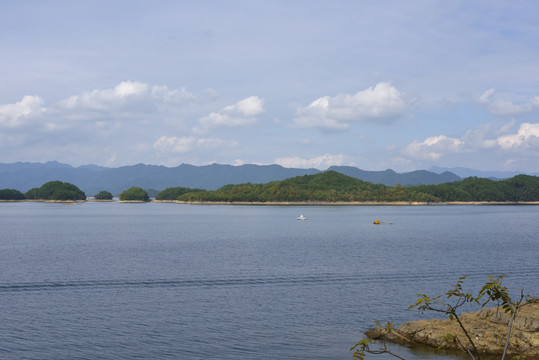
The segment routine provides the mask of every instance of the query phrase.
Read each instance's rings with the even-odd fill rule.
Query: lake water
[[[473,290],[486,281],[489,275],[507,274],[506,284],[535,294],[539,293],[539,206],[202,206],[159,203],[129,204],[91,202],[72,205],[44,203],[0,203],[0,359],[351,359],[350,347],[378,320],[400,323],[430,316],[405,308],[416,301],[416,293],[441,294],[462,275],[469,274],[468,283]],[[396,351],[411,360],[432,358],[433,354],[395,346]],[[308,221],[296,221],[300,213],[307,217]],[[383,221],[382,225],[372,225],[374,218]],[[390,359],[382,356],[370,356],[374,359]]]

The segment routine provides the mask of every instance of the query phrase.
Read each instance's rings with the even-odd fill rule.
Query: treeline
[[[497,181],[483,178],[471,177],[460,181],[436,185],[426,185],[407,187],[397,185],[393,187],[366,182],[334,171],[327,171],[322,173],[295,177],[280,181],[275,181],[264,184],[252,184],[226,185],[214,191],[181,187],[171,187],[157,193],[156,200],[175,200],[191,202],[389,202],[424,202],[428,203],[447,202],[524,202],[539,201],[539,176],[519,175],[509,179]],[[51,181],[38,188],[29,189],[25,194],[13,189],[0,189],[0,200],[86,200],[86,195],[77,186],[59,181]],[[150,201],[148,192],[139,187],[131,187],[120,194],[120,201]],[[102,191],[95,195],[96,199],[111,200],[113,195],[107,191]]]
[[[231,202],[346,202],[355,201],[359,202],[370,201],[436,201],[435,197],[427,194],[410,192],[402,186],[390,187],[380,184],[373,184],[333,171],[327,171],[313,175],[305,175],[284,180],[271,182],[264,184],[251,184],[227,185],[215,191],[204,191],[190,192],[180,196],[177,200],[188,201]]]
[[[0,200],[7,200],[11,201],[28,200],[63,201],[84,201],[87,197],[85,193],[76,186],[67,182],[55,181],[44,183],[40,188],[33,188],[29,190],[24,194],[18,190],[14,189],[0,189]],[[125,201],[137,201],[148,202],[150,199],[147,191],[137,187],[131,187],[120,194],[120,200]],[[97,200],[113,200],[113,195],[108,191],[104,190],[98,193],[93,197]]]
[[[18,190],[14,189],[0,189],[0,200],[28,200],[63,201],[82,201],[87,199],[86,194],[76,186],[67,182],[55,181],[44,183],[40,188],[33,188],[29,190],[24,194]],[[131,187],[120,194],[120,200],[133,201],[139,201],[146,202],[150,200],[147,191],[137,187]],[[95,195],[93,199],[100,200],[113,200],[113,195],[109,191],[103,190]]]
[[[181,196],[188,193],[193,192],[201,192],[205,190],[199,189],[195,189],[184,187],[169,187],[157,193],[156,197],[154,198],[157,200],[176,200]]]
[[[0,200],[41,200],[64,201],[77,201],[86,200],[86,194],[76,186],[67,182],[55,181],[50,181],[37,188],[33,188],[24,193],[14,189],[0,189]]]
[[[496,181],[484,178],[470,177],[460,181],[436,185],[422,185],[409,188],[412,191],[428,194],[434,197],[439,201],[447,202],[452,201],[513,202],[524,201],[539,201],[539,177],[524,175],[518,175],[512,178]]]
[[[0,189],[0,200],[23,200],[25,199],[25,195],[21,192],[19,190],[13,189]]]
[[[498,181],[483,178],[471,177],[460,181],[436,185],[426,185],[410,187],[403,187],[399,185],[392,187],[366,182],[332,171],[328,171],[318,174],[301,176],[265,184],[250,184],[228,185],[214,191],[199,191],[187,192],[176,199],[182,201],[231,202],[364,202],[372,201],[379,202],[424,202],[431,203],[457,201],[468,202],[476,201],[495,202],[519,202],[539,201],[539,178],[534,176],[519,175],[509,179]]]

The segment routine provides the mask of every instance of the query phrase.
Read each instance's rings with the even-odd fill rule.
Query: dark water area
[[[469,275],[465,284],[473,291],[486,281],[489,275],[507,274],[505,283],[513,290],[523,288],[529,293],[539,294],[539,206],[200,206],[159,203],[129,204],[88,202],[74,205],[39,203],[0,203],[0,359],[352,359],[349,350],[377,320],[400,323],[433,316],[406,309],[420,292],[435,295],[446,291],[463,275]],[[394,350],[409,359],[432,359],[434,353],[394,346]],[[308,221],[296,221],[300,213],[307,217]],[[372,225],[373,219],[381,219],[382,225]],[[455,359],[448,355],[435,358]],[[373,359],[390,359],[373,355]]]

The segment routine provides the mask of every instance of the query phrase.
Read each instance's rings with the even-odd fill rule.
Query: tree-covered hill
[[[104,190],[102,190],[93,197],[97,200],[111,200],[113,199],[113,195],[108,191]]]
[[[408,189],[431,195],[439,199],[439,201],[498,201],[502,202],[535,201],[539,201],[539,177],[526,175],[518,175],[512,178],[498,181],[484,178],[470,177],[460,181],[438,185],[425,185],[414,187]]]
[[[27,191],[25,194],[26,199],[33,200],[46,200],[65,201],[69,201],[86,200],[86,194],[76,186],[70,183],[58,181],[51,181],[44,184],[38,188],[33,188]]]
[[[170,187],[163,190],[158,193],[157,194],[155,198],[157,200],[177,200],[179,196],[183,195],[190,192],[204,191],[200,189],[195,189],[183,187]]]
[[[13,189],[0,189],[0,200],[23,200],[25,199],[25,195],[21,192],[19,190]]]
[[[402,187],[390,187],[383,185],[370,183],[333,171],[327,171],[319,174],[299,176],[284,180],[271,182],[264,184],[253,184],[227,185],[215,191],[204,191],[182,195],[177,199],[187,201],[216,201],[239,202],[312,202],[316,201],[325,202],[350,201],[437,201],[434,197],[423,194],[412,194]]]
[[[460,181],[436,185],[425,185],[413,187],[403,187],[399,185],[391,187],[380,184],[373,184],[333,171],[328,171],[318,174],[300,176],[264,184],[252,184],[226,185],[215,191],[206,191],[188,192],[179,196],[177,200],[188,201],[227,202],[345,202],[349,201],[360,202],[374,201],[379,202],[448,202],[452,201],[469,202],[473,201],[500,202],[519,202],[539,201],[539,178],[534,176],[519,175],[510,179],[499,181],[473,177]]]
[[[119,197],[120,201],[135,201],[146,202],[150,201],[149,197],[148,192],[139,187],[132,187],[120,193]]]

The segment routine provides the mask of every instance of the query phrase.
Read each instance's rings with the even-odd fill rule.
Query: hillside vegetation
[[[102,190],[93,197],[97,200],[111,200],[113,199],[113,195],[109,191],[103,190]]]
[[[475,177],[470,177],[460,181],[437,185],[424,185],[411,188],[409,189],[431,195],[441,201],[504,201],[508,202],[529,201],[539,201],[539,177],[524,175],[518,175],[512,178],[496,181],[488,179]]]
[[[156,197],[156,200],[175,200],[180,196],[190,192],[204,191],[200,189],[195,189],[184,187],[169,187],[157,193]]]
[[[58,181],[51,181],[44,184],[38,188],[33,188],[27,191],[25,194],[26,199],[37,200],[71,201],[86,200],[86,194],[76,186],[70,183]]]
[[[149,197],[148,192],[139,187],[132,187],[120,193],[119,197],[120,201],[135,201],[146,202],[150,201]]]
[[[397,184],[393,187],[368,182],[334,171],[327,171],[322,173],[294,177],[284,180],[258,184],[247,183],[236,185],[226,185],[216,190],[212,191],[182,187],[169,187],[157,193],[156,200],[176,200],[190,202],[332,202],[423,202],[427,203],[450,202],[539,202],[539,177],[526,175],[518,175],[512,178],[498,181],[475,177],[470,177],[463,180],[436,185],[425,185],[406,187]],[[59,181],[51,181],[38,188],[31,189],[25,194],[13,189],[0,189],[0,200],[86,200],[86,195],[77,186]],[[139,187],[131,187],[120,194],[120,201],[149,201],[149,192]],[[112,194],[106,190],[95,195],[96,199],[112,199]]]
[[[19,190],[13,189],[0,189],[0,200],[23,200],[25,199],[25,195],[21,192]]]
[[[460,201],[466,202],[473,201],[522,202],[539,201],[539,178],[534,176],[520,175],[510,179],[499,181],[473,177],[460,181],[436,185],[426,185],[411,187],[403,187],[399,185],[393,187],[365,182],[349,176],[333,171],[327,171],[319,174],[299,176],[281,181],[276,181],[263,184],[252,184],[226,185],[215,191],[202,191],[190,192],[180,195],[177,199],[183,201],[228,202],[366,202],[370,201],[383,202],[437,202]]]

